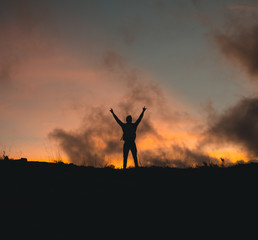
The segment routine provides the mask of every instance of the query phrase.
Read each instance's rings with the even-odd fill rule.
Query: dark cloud
[[[257,20],[258,18],[257,13],[251,13],[249,12],[243,16],[243,14],[239,15],[227,15],[226,21],[225,25],[227,30],[225,33],[219,33],[215,34],[215,39],[218,46],[223,55],[231,61],[238,64],[248,74],[252,80],[257,81],[258,71],[258,29]]]
[[[232,63],[246,73],[252,82],[257,82],[258,72],[258,27],[257,23],[258,17],[257,10],[254,6],[248,5],[225,6],[226,13],[224,15],[224,30],[214,34],[214,38],[221,53]],[[244,97],[232,107],[227,109],[224,113],[220,114],[214,111],[210,115],[208,127],[203,141],[201,141],[201,145],[207,145],[211,144],[219,146],[236,145],[239,149],[239,151],[246,152],[250,156],[248,158],[257,157],[258,151],[257,145],[258,139],[258,126],[257,122],[258,116],[258,97]]]
[[[258,149],[257,145],[258,141],[258,97],[251,98],[244,98],[241,100],[234,106],[230,108],[220,115],[212,122],[211,122],[206,134],[205,140],[202,142],[208,144],[212,143],[215,144],[225,144],[232,143],[237,145],[243,148],[248,152],[250,156],[254,157],[258,157]]]

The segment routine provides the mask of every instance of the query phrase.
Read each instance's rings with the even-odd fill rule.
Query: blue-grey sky
[[[246,89],[242,89],[242,84],[243,75],[235,74],[235,70],[231,66],[226,64],[215,45],[213,35],[218,31],[224,31],[225,19],[227,15],[232,14],[233,10],[229,7],[250,4],[250,1],[187,1],[73,1],[55,2],[50,10],[55,19],[57,30],[60,35],[69,46],[83,58],[83,53],[87,59],[89,53],[93,61],[99,61],[99,57],[107,50],[114,51],[124,57],[130,65],[148,72],[157,80],[187,101],[189,101],[197,106],[210,99],[218,109],[222,109],[225,104],[232,104],[240,94],[246,94]],[[232,83],[233,79],[237,84]]]

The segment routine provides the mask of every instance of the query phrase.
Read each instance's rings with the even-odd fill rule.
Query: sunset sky
[[[49,161],[60,160],[77,164],[100,166],[111,164],[122,167],[122,144],[120,140],[122,133],[109,111],[111,106],[123,122],[128,114],[132,114],[134,122],[145,105],[147,110],[137,132],[137,142],[140,165],[145,166],[153,165],[182,167],[199,165],[205,162],[220,163],[220,157],[224,158],[227,163],[257,159],[258,153],[258,80],[258,2],[253,0],[191,0],[137,0],[36,0],[5,0],[1,2],[0,15],[0,140],[1,156],[4,152],[12,158],[26,157],[30,160]],[[130,157],[129,165],[133,164]]]

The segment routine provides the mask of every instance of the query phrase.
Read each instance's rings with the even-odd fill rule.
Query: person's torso
[[[134,141],[136,137],[136,125],[133,123],[126,123],[125,125],[124,123],[123,130],[123,140],[126,141]]]

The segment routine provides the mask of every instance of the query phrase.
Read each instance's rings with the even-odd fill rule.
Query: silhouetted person
[[[136,131],[138,126],[140,122],[143,117],[144,113],[146,110],[146,109],[144,106],[142,112],[139,117],[134,124],[133,122],[132,124],[132,116],[130,115],[129,114],[126,118],[126,123],[124,123],[117,117],[113,111],[112,107],[110,110],[118,124],[120,125],[123,131],[123,134],[122,139],[124,140],[123,151],[123,168],[125,169],[127,165],[127,161],[129,150],[131,150],[136,168],[138,167],[137,150],[135,142],[136,136]]]

